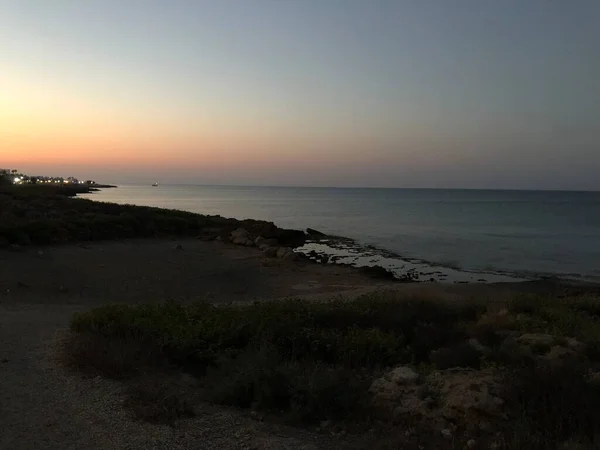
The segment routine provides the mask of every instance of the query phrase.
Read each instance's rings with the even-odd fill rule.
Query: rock
[[[442,436],[448,439],[451,439],[452,437],[452,432],[450,429],[446,428],[441,430],[440,429],[440,434],[441,432]]]
[[[280,246],[296,248],[295,247],[303,246],[306,241],[306,235],[303,231],[297,230],[286,229],[282,229],[278,231],[277,236],[274,236],[277,240]]]
[[[224,239],[220,236],[217,236],[216,241],[222,242],[223,240]]]
[[[400,405],[393,409],[393,418],[396,422],[400,420],[404,417],[411,417],[420,415],[423,405],[422,401],[415,395],[407,395],[404,399],[400,404]]]
[[[175,250],[183,250],[183,246],[180,244],[176,244],[174,247]]]
[[[244,245],[248,247],[253,247],[255,242],[250,239],[246,239],[246,241]]]
[[[8,248],[10,245],[10,241],[9,243],[8,239],[3,236],[0,236],[0,248]]]
[[[197,236],[197,239],[208,241],[214,240],[224,231],[220,228],[214,227],[208,227],[210,228],[205,228],[201,230],[200,235]]]
[[[265,239],[261,235],[254,240],[254,244],[258,247],[260,248],[263,243],[264,245]]]
[[[568,337],[570,338],[566,338],[566,346],[575,350],[581,350],[584,346],[584,344],[572,337]]]
[[[232,240],[234,240],[237,238],[245,238],[245,239],[249,237],[249,232],[245,229],[243,228],[239,228],[231,232],[230,237],[231,235]]]
[[[471,439],[467,441],[466,445],[467,449],[471,449],[475,448],[476,444],[477,444],[475,440],[473,439]]]
[[[248,242],[248,237],[238,236],[233,238],[232,243],[236,245],[246,245],[247,240]]]
[[[10,244],[8,248],[11,251],[18,252],[22,250],[22,249],[21,245],[17,244]]]
[[[467,417],[474,414],[486,417],[506,418],[501,408],[504,402],[497,394],[502,392],[502,387],[491,369],[477,371],[470,369],[453,369],[432,374],[432,384],[436,378],[439,383],[440,395],[444,401],[444,415],[449,417],[456,416]]]
[[[321,429],[325,429],[331,426],[331,421],[327,420],[320,422],[320,427]]]
[[[471,338],[468,340],[468,344],[483,355],[484,354],[488,354],[490,351],[490,349],[482,344],[478,339],[474,338]]]
[[[453,429],[447,425],[461,423],[478,424],[483,420],[497,422],[508,418],[503,410],[503,400],[498,395],[502,390],[501,377],[492,369],[475,370],[469,369],[454,369],[432,372],[420,382],[417,374],[409,367],[400,367],[389,372],[371,384],[369,391],[372,396],[372,405],[379,418],[386,421],[399,421],[407,417],[414,418],[434,429]],[[424,387],[432,394],[424,396]]]
[[[417,381],[419,375],[411,368],[407,366],[402,366],[394,369],[384,375],[385,379],[399,385],[402,384],[411,384]]]
[[[588,374],[588,381],[591,383],[598,385],[600,385],[600,372],[593,372],[593,371]]]
[[[541,357],[551,362],[559,362],[576,356],[577,351],[572,348],[557,345],[551,347],[549,351]]]
[[[306,231],[307,234],[311,236],[325,237],[327,236],[326,234],[319,231],[311,228],[307,228]]]
[[[360,267],[360,271],[369,277],[377,279],[396,280],[394,273],[380,266],[374,266]]]
[[[269,247],[264,250],[263,249],[263,254],[268,257],[275,258],[273,257],[277,257],[277,251],[278,251],[277,247]]]
[[[292,251],[291,251],[287,253],[286,253],[283,258],[284,259],[288,261],[295,261],[299,259],[299,254]]]
[[[262,241],[262,245],[266,245],[270,247],[274,247],[278,246],[278,240],[274,238],[267,238],[269,239],[265,239]]]
[[[554,336],[547,334],[542,334],[528,333],[520,336],[516,339],[518,343],[529,346],[552,346],[555,340]]]
[[[291,248],[287,247],[279,247],[277,251],[276,256],[279,258],[284,258],[286,254],[293,251]]]
[[[386,403],[388,400],[402,397],[404,393],[404,386],[413,386],[416,382],[419,376],[413,369],[407,366],[400,366],[388,372],[382,377],[374,380],[370,386],[369,391],[374,396],[374,400],[377,404],[381,400],[382,403]]]
[[[37,253],[38,256],[43,256],[44,254],[44,252],[40,250],[38,250]]]

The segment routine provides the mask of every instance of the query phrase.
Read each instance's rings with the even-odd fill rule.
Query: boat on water
[[[157,187],[158,185],[157,181],[156,183],[155,181],[152,185],[153,187]]]

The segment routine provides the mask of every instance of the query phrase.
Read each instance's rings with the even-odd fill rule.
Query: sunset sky
[[[600,189],[600,0],[589,0],[0,0],[0,166],[38,174],[73,176],[117,183],[144,182],[215,184],[572,189]]]

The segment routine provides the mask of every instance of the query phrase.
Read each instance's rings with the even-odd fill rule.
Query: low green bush
[[[274,225],[266,222],[250,220],[240,221],[220,217],[206,216],[188,212],[150,207],[117,204],[100,202],[79,198],[70,198],[77,192],[68,187],[35,185],[11,186],[0,186],[0,238],[6,239],[10,244],[29,245],[44,245],[62,242],[106,240],[140,237],[179,236],[194,236],[202,234],[204,230],[212,230],[214,238],[220,232],[227,234],[232,230],[240,226],[252,231],[260,232],[277,230]]]
[[[93,371],[115,378],[128,378],[168,364],[203,378],[208,399],[214,402],[266,410],[284,411],[287,418],[303,421],[313,421],[355,416],[366,395],[367,389],[374,376],[386,367],[404,363],[427,362],[429,353],[442,343],[465,338],[457,329],[462,321],[475,319],[478,309],[470,305],[452,305],[421,300],[398,300],[367,296],[351,302],[341,300],[319,303],[297,300],[217,307],[207,304],[185,305],[174,303],[132,306],[110,305],[74,315],[71,322],[72,336],[97,336],[97,344],[85,346],[83,352],[75,346],[71,353],[82,370]],[[144,351],[134,352],[135,347],[143,347]],[[427,333],[436,337],[424,339]]]
[[[533,364],[512,372],[506,382],[506,391],[504,395],[514,419],[510,432],[506,434],[507,438],[506,448],[525,448],[535,450],[571,448],[591,449],[600,446],[600,425],[595,417],[600,409],[600,385],[587,380],[588,368],[586,364],[572,362],[563,364]]]
[[[71,337],[66,347],[72,366],[87,373],[129,380],[136,388],[129,391],[127,404],[144,420],[170,422],[190,413],[189,398],[177,391],[159,389],[151,383],[142,382],[150,373],[190,373],[199,384],[193,390],[201,400],[269,413],[274,417],[295,423],[309,423],[349,421],[360,426],[373,423],[378,415],[371,408],[368,386],[391,366],[410,364],[425,375],[433,371],[460,367],[477,369],[483,364],[506,374],[504,398],[507,420],[497,424],[499,433],[493,440],[504,448],[554,448],[573,441],[577,446],[560,448],[595,449],[599,429],[593,419],[600,408],[600,388],[588,380],[600,361],[600,334],[592,306],[581,307],[561,299],[526,299],[526,306],[518,305],[519,299],[510,304],[511,321],[498,314],[498,327],[482,330],[481,326],[495,323],[492,315],[476,303],[464,302],[451,303],[430,299],[402,299],[380,294],[358,298],[353,301],[336,300],[325,302],[291,300],[219,307],[204,303],[185,305],[173,302],[138,306],[110,305],[74,315],[71,322]],[[520,333],[549,333],[555,336],[554,345],[569,346],[573,336],[585,345],[566,359],[548,360],[545,355],[548,345],[525,349],[519,342]],[[423,385],[418,396],[438,406],[444,400],[435,387]],[[471,338],[484,340],[483,349],[472,344]]]

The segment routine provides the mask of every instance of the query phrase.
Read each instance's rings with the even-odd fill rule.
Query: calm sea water
[[[468,270],[496,271],[578,277],[600,282],[600,192],[489,191],[469,190],[295,188],[277,187],[161,186],[157,187],[145,186],[122,186],[116,189],[106,189],[89,197],[96,200],[171,208],[228,217],[265,219],[283,227],[303,229],[310,227],[329,233],[353,238],[360,242],[391,251],[403,256]]]

